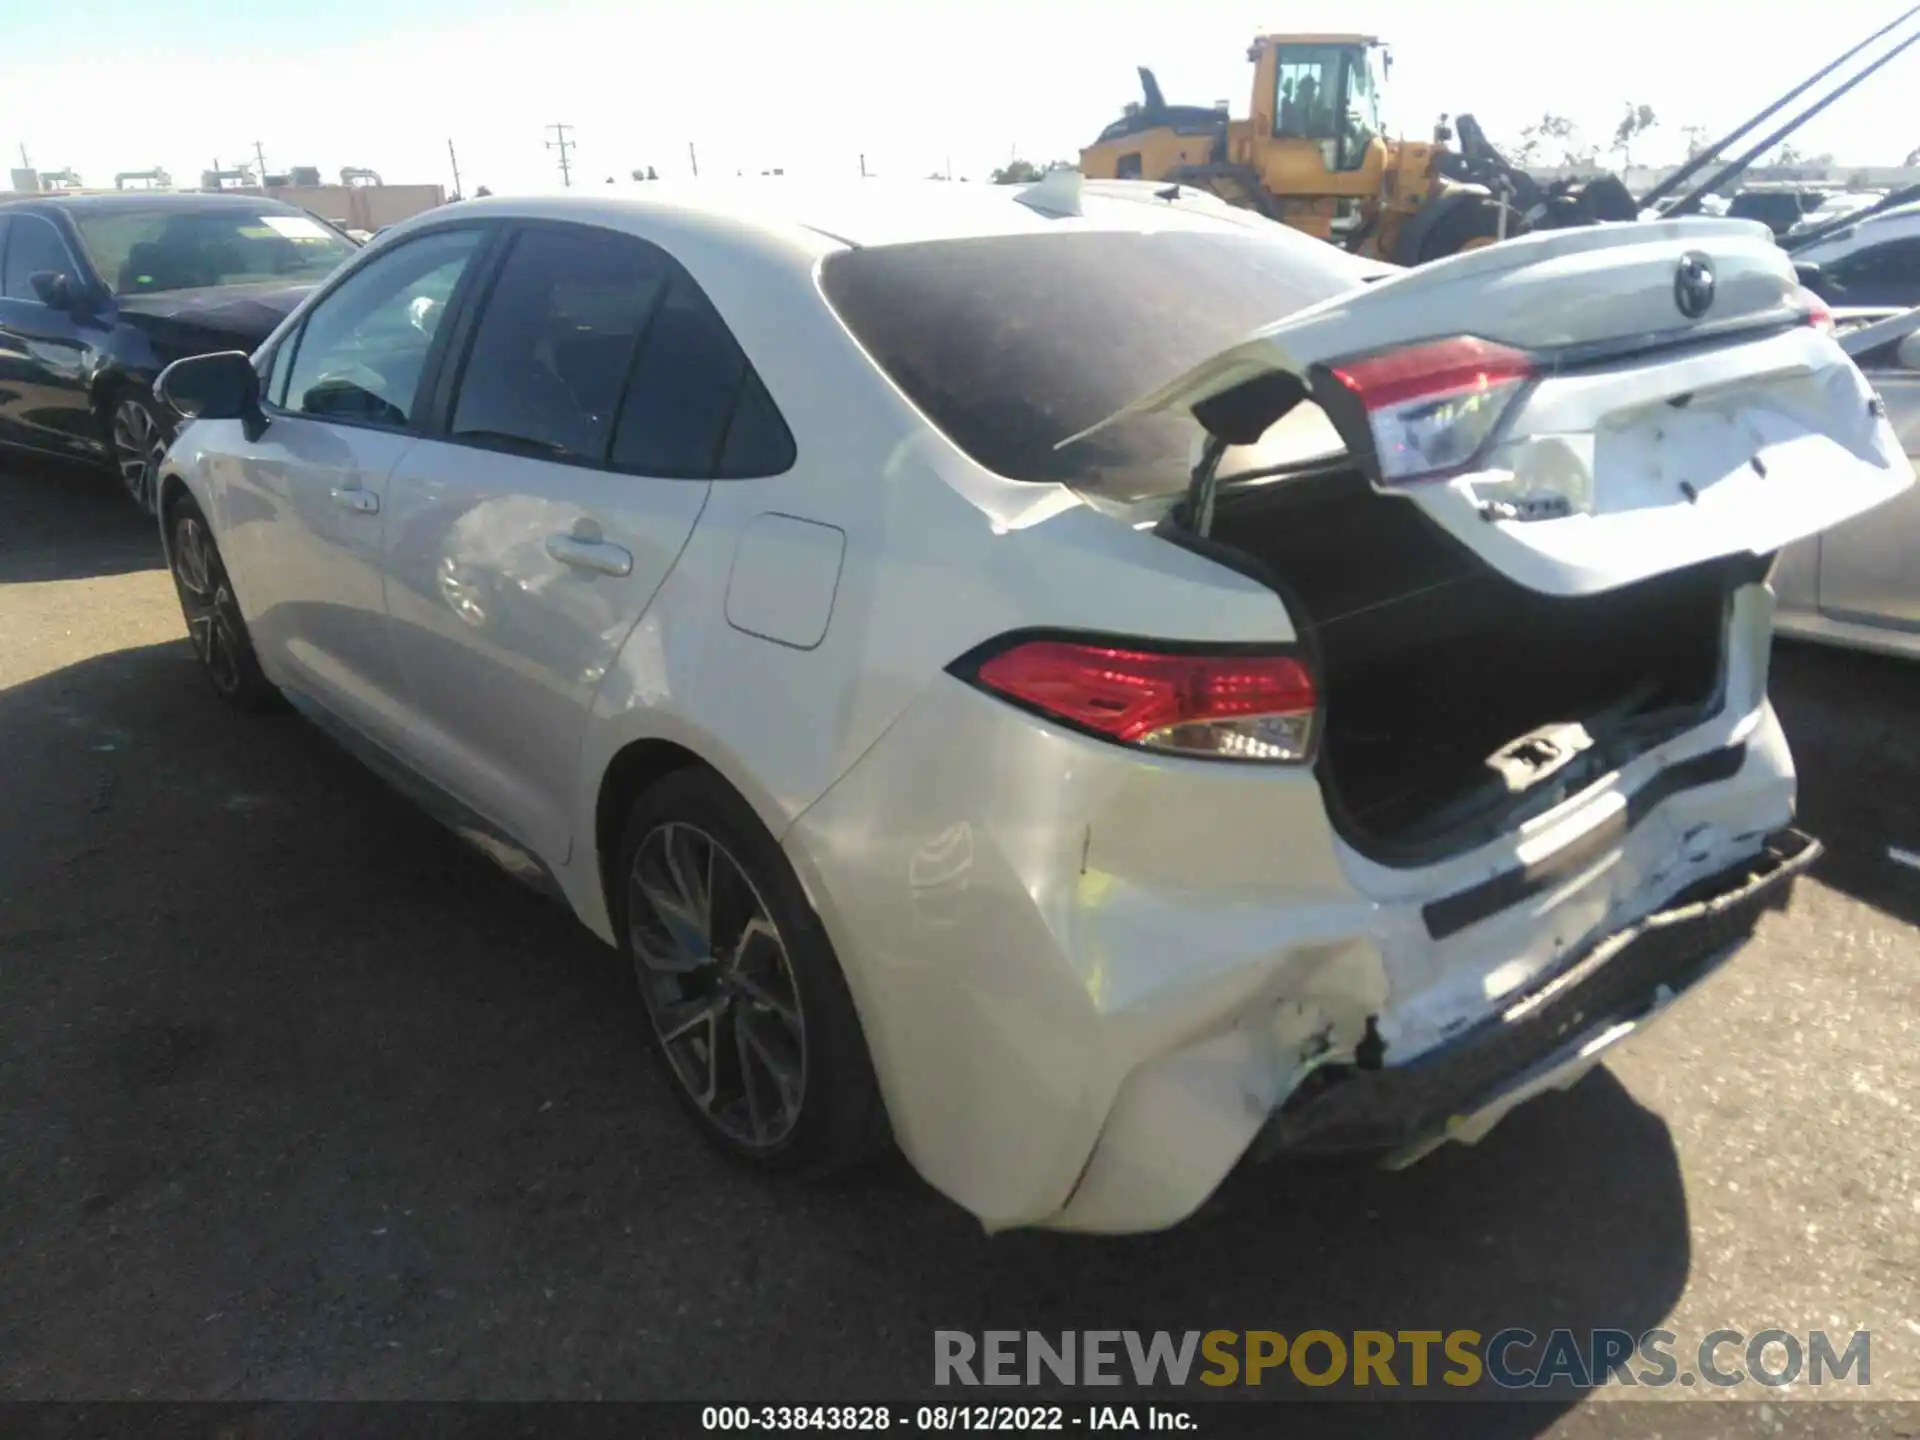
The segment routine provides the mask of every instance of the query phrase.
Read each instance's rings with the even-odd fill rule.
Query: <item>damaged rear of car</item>
[[[1369,1151],[1404,1162],[1449,1139],[1474,1140],[1521,1100],[1570,1082],[1735,951],[1819,852],[1793,825],[1793,763],[1766,698],[1773,557],[1784,544],[1884,502],[1913,479],[1872,392],[1761,226],[1691,220],[1536,235],[1405,273],[1215,234],[1084,234],[847,252],[822,267],[825,296],[890,380],[960,451],[995,476],[1063,485],[1107,526],[1132,613],[1152,594],[1153,625],[1090,625],[1091,600],[981,641],[800,824],[790,848],[811,851],[837,939],[866,1014],[884,989],[890,1020],[870,1035],[902,1145],[928,1175],[988,1222],[1114,1231],[1166,1226],[1192,1211],[1248,1151]],[[847,837],[857,824],[926,837],[901,885]],[[1070,578],[1096,539],[1072,516],[1033,527],[1033,546]],[[991,757],[997,780],[909,773],[902,757]],[[868,887],[835,886],[833,866],[867,867]],[[1179,377],[1123,404],[1141,374]],[[1245,319],[1286,317],[1246,336]]]

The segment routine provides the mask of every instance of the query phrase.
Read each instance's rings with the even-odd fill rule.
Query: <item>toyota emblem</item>
[[[1676,305],[1682,315],[1689,319],[1699,319],[1711,306],[1715,297],[1716,281],[1710,258],[1699,252],[1689,252],[1679,261],[1674,282],[1674,296]]]

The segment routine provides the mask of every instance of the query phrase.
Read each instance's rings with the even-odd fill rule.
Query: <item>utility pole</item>
[[[29,158],[27,149],[23,141],[20,146],[20,151],[22,166],[23,169],[33,169]]]
[[[868,178],[868,175],[863,152],[859,157],[860,174],[862,178]]]
[[[555,123],[544,128],[555,132],[557,140],[545,142],[547,148],[559,150],[559,163],[563,178],[563,186],[570,188],[571,183],[568,153],[577,144],[568,140],[566,133],[575,127],[562,123]]]
[[[267,182],[267,170],[262,143],[256,139],[254,146],[255,153],[258,164],[258,173],[260,186],[265,189]]]
[[[693,177],[697,179],[699,173],[697,159],[694,142],[689,141],[688,147],[689,153],[689,158],[692,171]]]
[[[447,143],[454,182],[454,192],[456,198],[463,198],[463,192],[453,140],[450,136]]]

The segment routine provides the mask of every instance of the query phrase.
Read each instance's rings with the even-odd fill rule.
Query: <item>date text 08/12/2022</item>
[[[1127,1434],[1192,1432],[1199,1428],[1191,1411],[1159,1405],[1033,1405],[947,1404],[903,1406],[881,1405],[839,1406],[706,1406],[701,1415],[702,1430],[753,1434],[792,1431],[887,1431],[897,1429],[918,1433],[983,1433],[1099,1431]]]

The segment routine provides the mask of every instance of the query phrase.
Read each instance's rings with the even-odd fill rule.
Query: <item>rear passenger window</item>
[[[637,342],[668,278],[670,265],[659,251],[630,239],[584,231],[535,229],[521,234],[504,264],[477,329],[465,366],[451,425],[452,437],[566,459],[604,461]]]
[[[682,274],[675,278],[650,326],[619,421],[612,457],[618,467],[661,477],[707,478],[716,474],[747,368],[747,361],[721,317],[691,279]]]
[[[596,463],[649,477],[707,479],[774,475],[791,468],[795,455],[791,433],[727,325],[696,283],[666,252],[635,238],[586,229],[528,229],[514,242],[480,318],[463,368],[449,438],[558,459]]]
[[[781,474],[793,465],[796,458],[794,439],[758,375],[749,368],[744,376],[717,472],[717,478],[748,478]]]

